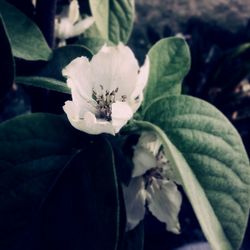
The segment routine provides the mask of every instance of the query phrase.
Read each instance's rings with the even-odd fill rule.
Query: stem
[[[56,13],[57,0],[37,0],[36,9],[36,20],[37,24],[40,28],[49,46],[52,48],[54,47],[54,21]]]
[[[37,24],[41,30],[49,46],[53,49],[54,45],[54,22],[56,13],[57,1],[58,0],[37,0],[36,5],[36,14],[35,19]],[[48,99],[49,91],[47,90],[42,90],[32,89],[31,92],[32,111],[35,112],[43,112],[48,109]]]

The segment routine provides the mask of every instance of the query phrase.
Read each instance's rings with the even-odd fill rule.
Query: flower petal
[[[60,18],[56,18],[55,21],[55,36],[60,39],[64,39],[63,40],[67,39],[72,36],[71,35],[73,29],[73,25],[67,17],[64,17]]]
[[[148,170],[157,166],[156,158],[155,158],[153,154],[143,147],[137,146],[134,151],[133,159],[132,159],[134,167],[132,175],[132,177],[136,177],[144,175]]]
[[[143,91],[147,83],[149,75],[150,64],[148,55],[146,58],[144,64],[140,69],[140,72],[139,72],[136,84],[136,87],[131,96],[131,105],[134,112],[136,112],[140,106],[143,100]]]
[[[106,133],[114,135],[114,130],[111,124],[111,123],[101,120],[97,120],[95,116],[90,112],[88,111],[83,114],[83,117],[79,117],[77,107],[72,101],[67,101],[63,107],[64,110],[72,126],[79,130],[80,130],[89,134],[97,134]]]
[[[90,65],[88,58],[81,56],[83,57],[78,57],[75,59],[62,70],[62,74],[67,78],[67,86],[71,88],[73,101],[79,102],[82,98],[83,99],[87,101],[91,101],[92,99],[92,87],[93,89],[92,81]]]
[[[68,16],[69,19],[72,24],[73,24],[78,21],[80,16],[79,9],[79,5],[77,0],[72,0],[69,5]]]
[[[88,29],[94,22],[94,18],[92,17],[86,17],[85,19],[81,20],[75,24],[74,25],[72,30],[71,37],[79,36],[80,34],[84,33],[84,31]]]
[[[123,192],[126,211],[127,219],[127,223],[126,230],[128,231],[134,229],[144,217],[145,213],[145,205],[146,195],[144,187],[144,183],[143,178],[133,178],[130,183],[128,187],[124,185],[123,186]]]
[[[182,200],[182,196],[178,190],[176,185],[174,182],[165,180],[158,180],[154,178],[150,186],[148,184],[147,191],[149,195],[147,199],[148,201],[148,208],[157,219],[162,222],[166,223],[166,228],[167,230],[177,234],[180,232],[180,225],[178,220],[178,216]]]
[[[116,133],[118,133],[120,130],[128,121],[133,115],[133,113],[129,105],[125,102],[116,102],[112,104],[112,125],[114,128]]]
[[[158,138],[156,134],[152,132],[143,132],[140,137],[137,145],[142,147],[146,149],[150,152],[155,156],[157,156],[158,153],[161,146],[161,142]]]
[[[117,87],[119,88],[118,93],[120,99],[122,95],[126,95],[129,99],[135,88],[139,66],[137,61],[133,53],[130,48],[120,43],[117,47],[109,47],[105,45],[102,48],[91,60],[92,72],[94,76],[95,88],[96,92],[101,84],[105,90],[114,91]]]
[[[75,104],[71,101],[66,101],[64,106],[63,107],[64,112],[67,114],[68,118],[71,118],[68,120],[78,120],[79,118],[77,108]]]

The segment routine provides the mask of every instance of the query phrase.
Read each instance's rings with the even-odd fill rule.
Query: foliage
[[[192,206],[204,234],[213,250],[239,250],[246,229],[250,205],[250,170],[248,157],[239,134],[227,118],[212,105],[200,99],[182,94],[182,83],[190,68],[191,61],[189,48],[184,39],[175,37],[161,39],[148,52],[150,66],[148,82],[144,90],[143,104],[124,128],[115,136],[105,134],[91,135],[73,128],[65,116],[48,113],[34,113],[19,116],[0,124],[0,248],[4,250],[25,249],[63,249],[128,250],[144,248],[143,221],[132,231],[126,232],[126,210],[122,187],[132,180],[131,172],[133,149],[143,131],[154,132],[161,141],[166,158],[170,161],[171,167],[178,184],[182,187]],[[0,8],[1,66],[3,73],[0,80],[1,98],[5,96],[13,83],[31,86],[31,92],[37,87],[51,91],[48,95],[55,96],[54,102],[61,102],[53,91],[61,93],[64,98],[71,94],[71,89],[66,84],[61,72],[74,58],[82,56],[90,60],[105,43],[115,45],[127,42],[131,33],[135,13],[133,0],[89,0],[89,6],[95,21],[95,32],[87,32],[75,39],[67,39],[67,45],[60,48],[49,48],[45,39],[38,26],[22,12],[4,0],[0,0]],[[227,56],[235,58],[249,50],[247,45]],[[22,66],[31,65],[30,71],[21,72]],[[217,71],[216,82],[225,67]],[[231,87],[230,83],[225,88]]]

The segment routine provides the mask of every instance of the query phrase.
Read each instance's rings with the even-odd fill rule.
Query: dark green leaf
[[[133,164],[130,156],[132,156],[129,151],[128,148],[131,150],[131,144],[127,145],[127,141],[131,142],[125,137],[119,136],[113,137],[115,136],[109,136],[108,139],[112,146],[114,154],[116,168],[117,174],[119,180],[126,185],[128,185],[131,179],[133,167]]]
[[[0,98],[2,98],[5,94],[11,87],[13,83],[14,79],[15,70],[14,67],[14,62],[13,58],[10,44],[7,32],[3,21],[1,15],[0,16],[0,66],[1,70],[0,85]]]
[[[122,229],[120,224],[121,216],[119,190],[116,176],[113,156],[111,147],[103,137],[91,136],[73,129],[67,120],[60,116],[45,114],[34,114],[17,117],[0,125],[0,246],[2,250],[23,249],[27,250],[62,249],[89,249],[116,250]]]
[[[124,243],[122,250],[143,250],[144,248],[144,226],[143,222],[140,222],[140,223],[136,228],[132,230],[127,232],[125,236]]]
[[[100,33],[105,40],[110,41],[116,44],[120,42],[126,43],[128,40],[132,29],[134,18],[134,0],[90,0],[90,5],[93,16],[94,16],[97,27],[99,29]]]
[[[152,104],[148,109],[145,116],[147,120],[154,123],[160,127],[151,126],[159,135],[164,142],[165,149],[168,157],[190,200],[204,233],[211,245],[213,249],[220,250],[239,249],[246,227],[250,204],[250,170],[248,158],[240,137],[236,130],[231,124],[216,108],[202,100],[188,96],[173,96],[166,98],[162,98]],[[163,129],[166,135],[159,129]]]
[[[148,83],[145,92],[144,107],[149,106],[152,101],[157,98],[164,95],[179,95],[181,92],[181,84],[184,78],[188,72],[190,67],[190,54],[189,49],[185,41],[180,38],[173,37],[169,38],[163,39],[158,42],[151,48],[149,52],[150,66],[150,73]]]
[[[34,214],[38,209],[42,200],[47,194],[57,175],[63,168],[72,155],[76,152],[79,133],[69,125],[68,121],[59,116],[44,114],[32,114],[18,117],[3,123],[0,126],[0,222],[0,249],[7,250],[13,249],[16,244],[18,245],[19,240],[24,238],[34,218]]]
[[[13,6],[3,0],[0,0],[0,13],[2,16],[6,25],[7,31],[9,35],[10,40],[13,53],[15,57],[17,57],[28,60],[48,60],[51,54],[51,51],[46,42],[41,32],[34,22]]]
[[[78,45],[70,45],[59,48],[53,51],[53,55],[51,59],[47,64],[42,70],[40,74],[42,76],[56,79],[61,81],[65,81],[64,77],[62,75],[62,69],[71,62],[71,61],[77,57],[84,56],[90,58],[92,57],[92,54],[86,47]]]
[[[96,137],[87,147],[75,156],[65,170],[49,195],[42,208],[38,230],[40,237],[40,241],[36,241],[34,246],[27,249],[52,249],[56,250],[67,249],[82,249],[105,250],[116,250],[117,248],[119,233],[119,204],[118,189],[112,152],[111,148],[108,143],[100,137]]]
[[[52,78],[42,77],[35,76],[32,76],[28,77],[16,77],[15,82],[18,83],[32,86],[37,87],[44,88],[46,89],[55,91],[68,94],[71,94],[70,87],[69,89],[65,83],[66,82],[63,82],[56,80]]]

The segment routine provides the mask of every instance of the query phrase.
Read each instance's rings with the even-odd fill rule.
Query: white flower
[[[36,4],[37,0],[32,0],[32,3],[35,8]]]
[[[87,57],[79,57],[73,60],[62,72],[67,79],[67,84],[71,89],[72,97],[72,101],[67,101],[63,108],[67,115],[69,120],[74,127],[89,134],[98,134],[103,133],[116,134],[122,128],[133,115],[139,107],[143,98],[143,90],[147,82],[149,71],[149,60],[147,56],[144,66],[140,69],[137,61],[133,53],[130,48],[121,44],[114,47],[103,46],[101,50],[89,61]]]
[[[60,15],[56,16],[55,21],[55,36],[61,40],[59,44],[59,46],[61,46],[65,45],[65,40],[69,38],[77,36],[81,34],[87,29],[94,23],[94,18],[92,17],[87,17],[81,21],[79,9],[79,5],[77,0],[72,0],[69,5],[69,6],[64,7]]]
[[[174,175],[166,158],[163,151],[162,146],[160,141],[154,133],[148,133],[144,132],[139,139],[138,143],[135,148],[133,159],[134,168],[131,181],[129,186],[123,186],[123,190],[127,217],[127,230],[131,230],[137,226],[140,221],[144,218],[145,212],[145,206],[146,204],[151,213],[160,221],[165,223],[167,230],[177,234],[180,232],[180,225],[178,220],[178,216],[182,200],[182,197],[174,181]]]

